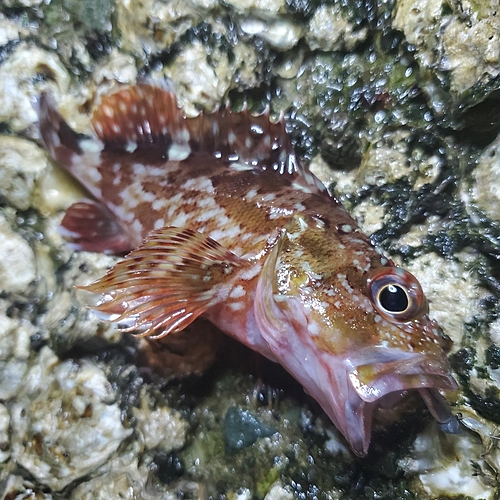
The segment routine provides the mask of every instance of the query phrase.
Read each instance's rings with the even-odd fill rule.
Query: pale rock
[[[121,422],[121,411],[116,401],[116,394],[100,367],[86,360],[77,362],[70,360],[61,362],[48,347],[43,347],[29,370],[12,406],[12,457],[21,466],[27,470],[41,483],[56,491],[89,474],[110,459],[124,440],[132,434],[132,429],[126,429]]]
[[[5,463],[10,457],[11,452],[10,447],[10,414],[8,408],[4,404],[0,404],[0,463]]]
[[[492,144],[484,150],[477,163],[473,176],[474,183],[469,191],[470,196],[472,201],[476,203],[478,207],[484,211],[488,217],[500,222],[500,136],[498,136]]]
[[[32,100],[38,97],[43,90],[50,89],[53,93],[68,94],[70,79],[69,75],[59,59],[54,53],[46,51],[23,41],[2,65],[2,71],[0,71],[0,121],[7,121],[11,128],[16,131],[23,130],[37,121],[37,116],[32,104]],[[41,82],[37,76],[41,73],[48,72],[52,73],[50,79]]]
[[[27,30],[23,28],[15,22],[9,19],[0,12],[0,46],[4,45],[11,41],[20,39],[21,34],[26,35]]]
[[[34,253],[29,244],[19,235],[12,230],[6,220],[0,214],[0,281],[2,290],[6,293],[20,294],[27,293],[29,286],[35,282],[37,278],[37,273]]]
[[[16,137],[4,135],[0,137],[0,194],[7,199],[9,203],[19,210],[26,210],[32,205],[32,201],[37,183],[43,178],[49,167],[49,163],[45,153],[40,148],[30,141]]]
[[[499,75],[498,64],[500,60],[500,20],[498,14],[498,1],[476,2],[468,0],[455,4],[444,1],[424,0],[400,0],[396,5],[393,26],[403,31],[408,42],[416,46],[420,66],[450,73],[451,91],[461,94],[472,87],[484,77],[495,78]]]
[[[226,3],[241,12],[250,11],[258,11],[263,14],[274,14],[284,10],[285,8],[285,0],[226,0]]]
[[[293,500],[294,496],[292,492],[289,487],[285,487],[281,482],[275,482],[272,486],[264,498],[264,500]]]
[[[308,30],[305,35],[305,39],[312,50],[335,51],[346,49],[352,51],[357,43],[365,40],[367,35],[367,29],[354,30],[354,25],[347,20],[343,15],[339,4],[333,5],[322,4],[315,12],[309,23]]]
[[[433,253],[420,256],[405,265],[406,269],[417,277],[430,304],[430,316],[437,321],[444,331],[454,341],[454,349],[459,349],[463,334],[463,324],[471,319],[480,312],[480,300],[487,295],[487,291],[478,287],[475,275],[471,269],[476,256],[463,252],[456,254],[454,260],[447,260]]]
[[[182,419],[179,414],[167,407],[159,407],[152,411],[148,407],[147,397],[143,396],[143,403],[140,409],[134,408],[134,416],[137,420],[137,425],[136,429],[139,434],[141,441],[147,449],[151,450],[157,448],[161,449],[162,452],[169,453],[175,449],[181,448],[184,445],[188,428],[187,422]]]

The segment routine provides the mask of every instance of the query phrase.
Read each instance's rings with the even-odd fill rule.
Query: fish
[[[428,314],[428,304],[417,278],[381,254],[342,205],[315,176],[295,152],[283,118],[273,123],[268,110],[258,115],[226,108],[188,118],[180,108],[171,81],[142,81],[101,96],[91,119],[93,131],[85,135],[72,130],[47,92],[36,102],[41,140],[50,157],[80,183],[89,195],[68,208],[61,222],[61,232],[75,250],[127,255],[98,280],[81,288],[95,295],[94,311],[104,320],[114,323],[125,332],[155,338],[177,333],[201,316],[232,337],[286,369],[319,404],[358,456],[365,456],[369,448],[374,409],[394,405],[409,392],[417,391],[444,432],[458,432],[458,423],[441,392],[457,390],[447,357],[450,342]]]

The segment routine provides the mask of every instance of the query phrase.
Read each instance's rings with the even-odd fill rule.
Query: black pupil
[[[406,310],[408,306],[408,299],[407,295],[404,290],[400,287],[395,285],[387,285],[381,292],[379,297],[381,306],[386,310],[390,312],[402,312]]]

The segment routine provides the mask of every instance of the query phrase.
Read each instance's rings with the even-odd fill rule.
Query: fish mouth
[[[458,386],[450,372],[448,362],[445,356],[433,358],[427,355],[404,353],[399,359],[356,366],[349,371],[348,376],[351,385],[346,407],[346,421],[351,423],[345,427],[347,438],[354,452],[360,456],[366,455],[370,441],[372,414],[377,406],[392,407],[409,391],[418,391],[429,411],[444,432],[455,433],[459,432],[459,422],[452,412],[446,401],[439,391],[443,390],[448,391],[456,390]]]
[[[451,374],[448,362],[445,356],[439,357],[431,357],[421,354],[402,355],[401,358],[377,363],[358,365],[350,371],[349,378],[352,385],[361,399],[369,404],[389,394],[411,390],[437,389],[446,390],[456,390],[458,386]]]

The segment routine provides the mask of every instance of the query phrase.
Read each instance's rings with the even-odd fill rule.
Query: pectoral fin
[[[105,319],[120,324],[125,331],[139,330],[139,335],[143,336],[148,335],[157,338],[183,329],[213,305],[225,299],[231,288],[230,282],[234,271],[247,263],[209,237],[193,230],[170,227],[151,232],[141,246],[116,265],[101,279],[87,286],[79,288],[104,295],[94,309]]]
[[[131,244],[127,235],[109,212],[104,205],[92,200],[82,200],[71,205],[66,212],[64,217],[61,223],[60,232],[68,241],[71,246],[78,250],[109,253],[121,253],[131,250]]]

